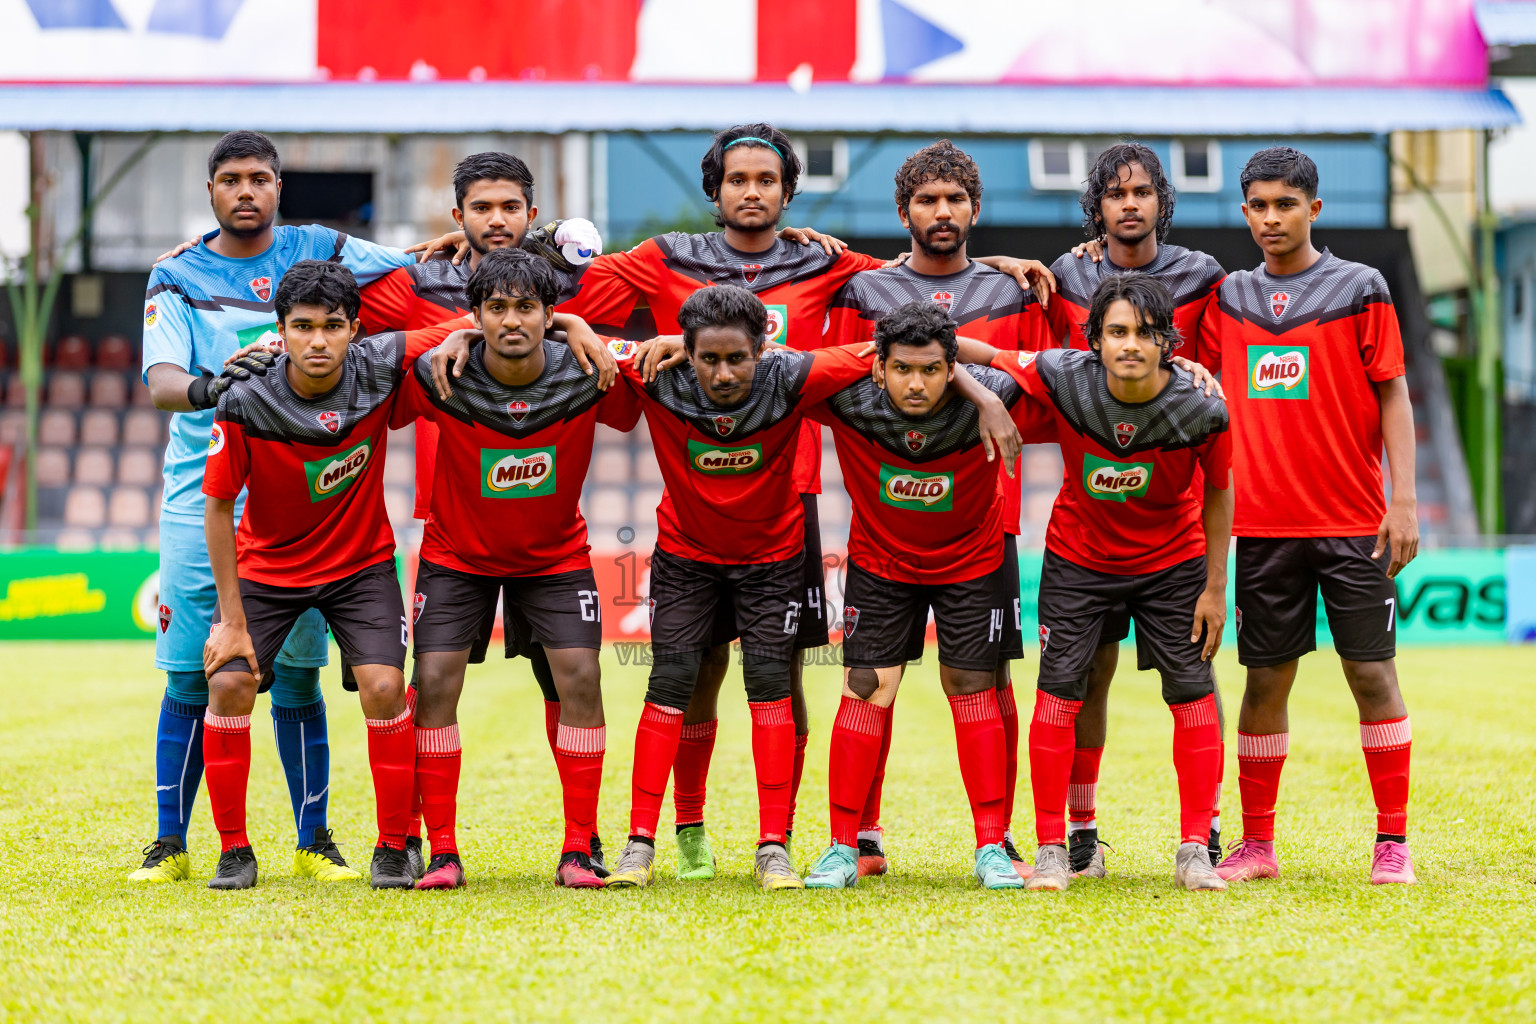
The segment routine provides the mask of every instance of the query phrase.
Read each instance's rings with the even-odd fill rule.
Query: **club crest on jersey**
[[[272,281],[270,277],[263,276],[252,279],[249,283],[249,287],[260,301],[265,302],[271,298],[272,292]]]
[[[426,601],[426,595],[420,592],[414,593],[413,604],[413,615],[412,620],[413,624],[418,622],[424,609]]]
[[[750,284],[754,282],[763,268],[763,265],[759,263],[744,263],[739,266],[746,282]]]
[[[1121,447],[1125,447],[1129,445],[1133,439],[1138,428],[1135,424],[1125,422],[1115,423],[1113,430],[1117,441]]]
[[[1292,296],[1287,292],[1282,290],[1273,292],[1269,297],[1270,309],[1273,318],[1277,321],[1281,320],[1292,300]]]
[[[730,435],[734,429],[736,421],[733,417],[726,415],[717,415],[712,420],[716,431],[721,437]]]
[[[638,348],[638,343],[631,340],[615,339],[608,341],[608,346],[615,359],[620,361],[627,360],[633,357]]]
[[[223,450],[225,445],[225,431],[223,426],[215,421],[210,434],[208,455],[212,456],[217,454]]]
[[[151,301],[146,304],[144,312],[144,323],[146,328],[153,328],[158,318],[158,314],[157,305]]]
[[[943,308],[946,312],[950,311],[953,298],[952,293],[941,290],[934,292],[931,296],[931,300]]]
[[[521,424],[530,411],[531,407],[526,401],[519,400],[515,400],[507,404],[507,412],[514,421]]]
[[[513,450],[481,449],[482,497],[515,498],[546,495],[554,492],[556,487],[556,461],[555,448],[551,446],[545,448]]]
[[[340,418],[339,414],[333,411],[324,411],[317,414],[316,418],[319,424],[332,434],[339,432],[340,422]]]
[[[906,432],[904,439],[907,447],[911,452],[916,453],[920,452],[925,445],[928,438],[924,433],[914,429]]]
[[[1038,636],[1041,653],[1045,651],[1047,647],[1051,631],[1050,627],[1043,625],[1038,625]]]
[[[160,628],[162,633],[167,632],[172,619],[172,610],[168,605],[161,603],[158,608],[158,615]]]
[[[856,629],[860,614],[859,609],[852,606],[845,606],[843,616],[843,633],[845,638],[851,636]]]
[[[368,466],[371,456],[371,442],[366,440],[329,460],[323,459],[305,463],[304,467],[310,486],[310,497],[312,502],[318,502],[335,496],[356,480]]]
[[[1021,368],[1027,368],[1035,359],[1038,353],[1031,351],[1019,351],[1017,354],[1017,360]]]

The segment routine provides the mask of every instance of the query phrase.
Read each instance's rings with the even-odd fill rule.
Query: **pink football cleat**
[[[1370,880],[1372,884],[1416,884],[1416,876],[1408,846],[1404,843],[1388,841],[1375,843]]]
[[[464,871],[459,856],[455,853],[434,854],[426,872],[415,884],[417,890],[443,890],[461,888],[466,884]]]
[[[580,889],[599,889],[604,887],[604,882],[594,872],[588,855],[583,852],[564,853],[557,867],[555,882],[556,886]]]
[[[1244,881],[1265,878],[1279,878],[1280,868],[1275,854],[1273,841],[1256,841],[1242,840],[1216,867],[1216,873],[1223,879],[1229,881]]]

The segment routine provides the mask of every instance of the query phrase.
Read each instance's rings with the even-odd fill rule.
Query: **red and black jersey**
[[[1148,264],[1138,268],[1121,268],[1111,262],[1106,254],[1100,262],[1068,253],[1057,259],[1051,268],[1057,282],[1057,290],[1046,311],[1054,341],[1067,347],[1088,349],[1083,329],[1095,290],[1107,276],[1129,272],[1139,272],[1155,277],[1167,288],[1174,301],[1174,322],[1182,340],[1172,353],[1197,362],[1205,362],[1203,337],[1213,330],[1217,289],[1226,275],[1216,260],[1207,254],[1175,245],[1159,244],[1155,258]]]
[[[1373,268],[1337,258],[1326,250],[1310,268],[1295,275],[1272,275],[1263,267],[1230,275],[1219,289],[1218,342],[1206,356],[1211,370],[1222,370],[1234,425],[1235,535],[1254,537],[1366,536],[1375,534],[1386,510],[1381,465],[1383,442],[1379,399],[1374,384],[1404,375],[1404,349],[1391,297],[1382,275]]]
[[[1156,572],[1206,552],[1202,517],[1205,481],[1222,490],[1229,479],[1231,442],[1225,404],[1196,387],[1190,374],[1174,367],[1168,384],[1156,398],[1140,404],[1120,403],[1108,390],[1105,368],[1095,352],[1054,348],[1038,355],[998,354],[992,365],[1012,375],[1032,398],[1051,403],[1065,466],[1064,482],[1054,505],[1046,536],[1046,547],[1074,564],[1112,575],[1139,575]]]
[[[545,370],[533,384],[514,388],[497,381],[484,366],[484,342],[475,345],[448,401],[440,398],[432,382],[429,356],[417,360],[400,392],[398,419],[418,416],[436,423],[440,430],[430,508],[420,555],[434,564],[481,576],[537,576],[590,567],[586,525],[578,504],[591,456],[595,422],[602,422],[623,430],[632,429],[639,417],[639,402],[624,384],[600,392],[594,375],[586,375],[562,340],[544,340]]]
[[[804,513],[792,473],[805,408],[870,373],[871,359],[857,355],[863,346],[838,347],[807,353],[780,350],[767,352],[757,365],[749,396],[739,405],[724,407],[709,401],[689,362],[658,374],[649,385],[644,384],[626,343],[616,343],[621,376],[640,398],[666,489],[658,509],[658,548],[690,560],[724,564],[754,564],[793,558],[804,547]]]
[[[339,383],[329,393],[312,399],[301,398],[286,381],[287,354],[280,355],[268,374],[235,383],[219,400],[202,490],[211,497],[232,500],[250,483],[246,505],[237,533],[238,576],[275,586],[298,588],[334,582],[393,556],[395,538],[384,505],[381,478],[394,399],[406,365],[436,341],[395,331],[350,344]]]
[[[468,259],[458,265],[447,259],[433,259],[397,269],[361,289],[362,305],[359,315],[367,334],[424,329],[469,314],[465,290],[471,269]],[[416,480],[414,516],[419,519],[426,519],[430,504],[434,457],[438,441],[437,424],[425,418],[418,427],[415,439]],[[569,271],[554,267],[561,282],[561,299],[574,295],[585,265]]]
[[[600,333],[635,339],[680,332],[676,314],[687,297],[701,287],[723,284],[739,285],[755,293],[767,307],[769,317],[768,340],[807,352],[823,346],[823,328],[831,298],[855,273],[881,266],[883,261],[848,251],[831,257],[818,245],[802,245],[779,238],[763,253],[745,253],[727,245],[721,232],[701,234],[670,233],[652,238],[626,252],[600,255],[588,267],[575,298],[561,306],[559,311],[581,316]],[[795,485],[800,493],[820,493],[820,436],[814,425],[805,425],[794,466]],[[639,316],[641,303],[648,304],[649,317]]]
[[[1054,346],[1044,311],[1031,290],[1020,288],[1013,277],[973,260],[965,270],[951,275],[934,276],[917,273],[908,264],[862,272],[854,276],[837,294],[828,313],[825,332],[828,345],[872,340],[877,320],[897,307],[915,301],[932,301],[941,305],[959,325],[959,334],[1003,350],[1036,351]],[[1005,504],[1003,512],[1004,531],[1017,535],[1020,531],[1021,497],[1017,463],[1010,478],[1005,467],[998,466]]]
[[[862,568],[886,579],[917,584],[945,584],[973,580],[995,570],[1002,561],[1006,504],[995,465],[988,462],[980,440],[978,407],[956,394],[928,418],[914,419],[901,414],[884,390],[867,376],[806,411],[807,416],[830,425],[853,510],[848,543],[849,558]],[[1026,397],[1020,385],[1004,372],[977,366],[969,372],[1008,406],[1026,444],[1055,441],[1055,420],[1047,405]]]

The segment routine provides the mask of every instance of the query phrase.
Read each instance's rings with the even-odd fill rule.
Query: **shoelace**
[[[163,843],[157,839],[143,849],[142,853],[147,858],[155,855],[161,851],[169,849],[169,844]],[[163,856],[158,859],[165,859]]]
[[[1394,845],[1388,847],[1381,855],[1381,863],[1390,870],[1400,872],[1406,867],[1406,859],[1403,854],[1401,847]]]

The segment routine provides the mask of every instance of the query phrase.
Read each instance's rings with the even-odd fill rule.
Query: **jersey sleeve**
[[[1022,351],[1016,352],[998,352],[990,365],[1012,377],[1023,388],[1024,394],[1020,404],[1037,402],[1044,403],[1050,402],[1050,390],[1039,373],[1037,353]]]
[[[1199,458],[1207,486],[1220,490],[1226,490],[1230,485],[1231,454],[1232,450],[1231,429],[1226,429],[1207,440],[1199,449]]]
[[[195,373],[193,327],[190,309],[172,283],[157,266],[151,273],[145,299],[141,373],[146,384],[148,369],[155,364],[164,363],[173,365],[189,373]]]
[[[621,431],[630,431],[636,426],[642,411],[641,403],[634,389],[621,380],[615,380],[614,384],[603,393],[596,406],[596,417],[597,421]]]
[[[335,237],[333,258],[352,271],[360,286],[365,286],[397,269],[411,265],[417,258],[401,250],[385,246],[338,232],[333,232]]]
[[[409,323],[410,310],[415,297],[415,292],[408,270],[404,268],[398,268],[361,289],[362,304],[359,315],[363,323],[365,333],[372,334],[405,329]]]
[[[856,344],[836,346],[820,349],[810,353],[811,364],[801,388],[802,400],[813,403],[821,401],[858,380],[871,372],[872,357],[860,355],[866,344],[861,342]]]
[[[823,329],[823,346],[836,346],[857,343],[868,343],[873,338],[877,322],[876,318],[866,316],[853,294],[854,288],[845,284],[838,292],[829,307]]]
[[[435,420],[435,409],[426,390],[427,386],[422,383],[413,364],[407,363],[403,380],[397,389],[389,425],[391,429],[402,429],[418,419]]]
[[[1048,340],[1046,348],[1066,346],[1070,344],[1071,314],[1070,304],[1065,301],[1059,290],[1052,295],[1049,305],[1043,311],[1046,323],[1045,330]],[[1056,260],[1049,268],[1059,283],[1064,276],[1069,261],[1076,258],[1069,252]]]
[[[1194,343],[1194,360],[1202,364],[1213,374],[1220,371],[1220,340],[1221,320],[1218,301],[1222,278],[1213,285],[1205,301],[1197,322]]]
[[[665,268],[661,251],[653,238],[627,251],[601,255],[592,261],[581,276],[575,295],[559,306],[559,312],[580,316],[596,329],[607,327],[612,334],[625,326],[635,308],[643,299],[659,291]]]
[[[242,424],[229,419],[230,408],[237,400],[230,392],[219,399],[209,443],[208,455],[203,480],[203,493],[217,499],[236,500],[244,488],[250,471],[249,449]]]
[[[837,272],[850,277],[854,274],[868,270],[880,269],[885,266],[885,261],[878,258],[845,249],[834,268]]]
[[[1373,284],[1380,294],[1369,295],[1359,320],[1359,343],[1361,358],[1369,380],[1379,383],[1405,374],[1405,358],[1399,323],[1384,279],[1377,273],[1372,275]]]
[[[466,315],[431,327],[405,332],[404,364],[407,368],[420,356],[441,343],[450,334],[459,329],[473,329],[475,325],[472,317]]]

